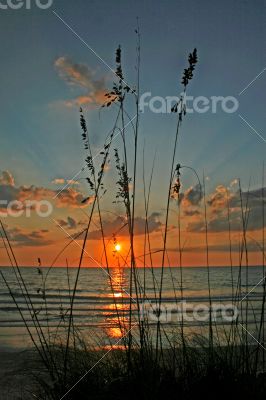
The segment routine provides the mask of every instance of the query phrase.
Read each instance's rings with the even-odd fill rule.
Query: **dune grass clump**
[[[245,205],[240,196],[243,224],[238,281],[234,282],[232,273],[232,301],[241,308],[240,317],[230,325],[224,328],[224,335],[219,334],[212,313],[211,273],[209,259],[207,208],[204,182],[201,196],[204,202],[204,214],[206,246],[206,266],[208,270],[208,295],[210,311],[207,337],[189,338],[182,316],[179,326],[174,328],[173,337],[169,337],[160,319],[168,256],[167,246],[169,233],[170,205],[176,201],[178,220],[177,254],[180,268],[180,279],[177,284],[171,270],[173,292],[177,303],[184,299],[181,234],[181,168],[186,168],[177,161],[178,140],[183,122],[186,115],[185,95],[193,77],[198,60],[197,49],[193,50],[188,57],[188,66],[184,70],[181,81],[183,93],[179,102],[172,107],[172,112],[176,117],[170,166],[167,181],[168,189],[165,208],[165,218],[162,234],[161,262],[159,280],[155,277],[149,218],[154,164],[147,185],[143,171],[143,182],[145,221],[145,232],[143,242],[143,258],[144,276],[140,277],[138,266],[139,259],[135,249],[135,217],[139,157],[140,34],[137,28],[137,83],[135,89],[126,84],[122,61],[122,49],[118,47],[116,53],[116,80],[108,93],[103,107],[117,110],[114,123],[100,153],[101,161],[97,164],[94,157],[84,112],[80,108],[80,119],[87,171],[88,196],[83,200],[90,203],[86,228],[72,238],[55,259],[76,240],[81,240],[81,251],[72,287],[68,277],[69,305],[60,308],[58,326],[55,330],[51,328],[46,295],[46,283],[47,275],[42,277],[42,285],[38,293],[43,300],[41,309],[36,308],[27,283],[22,274],[6,230],[1,223],[1,236],[27,309],[23,310],[4,275],[0,273],[24,323],[40,361],[40,373],[35,373],[39,391],[30,393],[32,397],[44,400],[99,399],[160,399],[164,398],[191,399],[201,396],[206,399],[222,398],[262,399],[265,394],[265,362],[263,350],[258,343],[251,346],[247,339],[248,321],[248,300],[244,308],[241,300],[242,276],[242,265],[244,259],[248,268],[248,251],[246,237],[248,222],[248,199]],[[115,311],[117,328],[120,332],[119,349],[111,343],[108,353],[100,341],[92,345],[95,334],[87,327],[86,334],[90,342],[76,326],[74,316],[76,296],[90,232],[95,214],[98,222],[103,251],[101,267],[107,272]],[[110,162],[114,163],[117,179],[112,191],[113,195],[112,204],[120,204],[124,211],[124,228],[128,228],[129,254],[123,259],[124,267],[129,268],[129,289],[125,294],[129,298],[128,317],[124,317],[119,310],[111,270],[114,260],[106,249],[108,240],[104,232],[102,201],[108,191],[105,176],[106,168]],[[152,306],[157,317],[156,324],[151,324],[141,305],[149,300],[147,293],[147,271],[152,274],[153,296],[156,301]],[[264,337],[265,282],[264,278],[259,334],[260,342]],[[127,99],[133,100],[135,116],[130,115],[127,109]],[[135,146],[129,145],[125,132],[128,126]],[[121,140],[121,148],[114,146],[114,137],[118,133]],[[230,211],[228,206],[229,241],[231,250],[230,221]],[[113,241],[119,235],[119,231],[113,233]],[[198,181],[201,189],[201,182],[195,170]],[[30,325],[25,314],[31,317]],[[45,274],[40,267],[40,275]],[[264,266],[264,249],[262,258]]]

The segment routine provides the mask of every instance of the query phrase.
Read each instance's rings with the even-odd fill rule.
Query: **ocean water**
[[[121,338],[121,332],[119,328],[118,319],[126,326],[129,320],[130,298],[130,269],[110,268],[110,274],[100,268],[85,268],[81,270],[75,298],[73,316],[76,328],[85,335],[91,338],[110,341],[114,344]],[[55,333],[59,336],[64,334],[68,319],[70,306],[70,298],[73,290],[77,269],[73,268],[52,268],[54,269],[29,267],[20,269],[30,295],[34,312],[29,311],[20,285],[12,268],[0,268],[19,307],[34,336],[35,333],[32,318],[33,313],[37,315],[44,330]],[[185,331],[191,334],[204,334],[208,331],[209,307],[208,273],[207,268],[184,268],[182,270],[182,291],[181,287],[181,273],[180,268],[165,268],[164,273],[161,306],[161,322],[168,333],[173,334],[178,331],[182,318]],[[250,332],[256,336],[256,330],[261,318],[261,309],[263,290],[263,274],[262,267],[251,267],[247,269],[243,267],[240,275],[239,268],[233,268],[233,286],[232,282],[231,269],[226,267],[210,267],[210,276],[212,307],[217,307],[215,326],[222,329],[230,323],[231,312],[227,310],[226,315],[229,319],[222,316],[218,308],[222,305],[230,309],[230,305],[235,305],[241,314],[238,318],[244,318],[248,325]],[[0,276],[0,348],[24,348],[31,345],[30,339],[21,316],[6,284]],[[138,319],[137,307],[141,308],[141,315],[147,317],[151,326],[155,326],[157,321],[156,312],[158,305],[158,290],[162,273],[160,268],[149,269],[139,268],[136,270],[138,283],[138,295],[141,299],[140,304],[136,305],[136,294],[134,290],[132,296],[132,307],[133,321]],[[234,301],[238,285],[238,302]]]

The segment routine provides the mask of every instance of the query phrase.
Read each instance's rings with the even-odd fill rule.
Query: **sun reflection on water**
[[[105,316],[105,320],[107,324],[106,332],[109,338],[118,339],[124,336],[125,331],[128,324],[128,318],[127,314],[129,309],[129,304],[127,292],[127,280],[124,268],[114,268],[110,271],[111,277],[108,282],[110,291],[108,296],[113,299],[113,302],[106,307],[110,312],[106,311]]]

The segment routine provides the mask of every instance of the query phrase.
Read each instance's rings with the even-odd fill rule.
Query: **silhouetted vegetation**
[[[80,118],[87,170],[88,196],[84,201],[90,200],[87,227],[67,244],[60,254],[75,240],[82,239],[81,250],[73,288],[69,286],[69,304],[60,310],[60,332],[49,328],[49,318],[46,297],[46,278],[43,268],[39,268],[38,272],[42,277],[42,286],[38,292],[43,301],[42,316],[46,314],[46,325],[42,323],[26,282],[22,274],[6,231],[2,223],[2,239],[32,322],[31,326],[3,273],[0,273],[19,312],[41,362],[40,374],[34,374],[38,381],[38,393],[32,393],[32,398],[55,400],[64,399],[160,399],[164,398],[191,399],[201,397],[206,399],[219,398],[261,399],[265,397],[265,369],[264,350],[258,342],[251,346],[247,339],[248,321],[246,312],[249,306],[248,298],[243,305],[241,293],[241,275],[243,263],[248,267],[248,250],[246,240],[248,221],[248,203],[241,202],[243,227],[240,250],[239,275],[238,282],[232,282],[232,301],[241,311],[240,318],[218,331],[210,311],[208,337],[188,336],[182,319],[173,337],[169,338],[160,319],[163,298],[164,276],[168,257],[167,244],[169,225],[170,203],[174,202],[178,215],[178,232],[176,253],[179,259],[180,275],[179,285],[172,279],[173,290],[178,304],[184,297],[183,290],[182,249],[180,218],[182,181],[181,169],[186,167],[179,164],[177,157],[178,140],[186,113],[184,96],[171,109],[176,119],[176,125],[170,162],[169,181],[166,205],[159,281],[155,277],[151,244],[149,220],[150,195],[152,190],[153,168],[147,185],[143,171],[144,208],[145,212],[144,259],[144,280],[139,277],[135,247],[135,222],[137,167],[140,157],[139,140],[140,58],[140,34],[137,28],[137,61],[136,65],[137,77],[136,87],[132,88],[126,83],[123,67],[121,46],[116,50],[116,79],[111,90],[107,93],[104,108],[117,108],[117,113],[114,124],[103,146],[99,167],[94,157],[84,112],[80,109]],[[110,344],[110,353],[95,340],[94,348],[75,326],[73,315],[80,276],[93,217],[97,213],[103,249],[103,266],[110,278],[110,287],[117,316],[117,328],[121,331],[120,350]],[[125,318],[120,314],[110,271],[113,261],[108,253],[103,224],[102,198],[106,195],[105,175],[106,167],[113,159],[117,175],[117,182],[113,192],[113,202],[121,204],[124,208],[130,251],[120,267],[130,268],[129,297],[129,317]],[[152,273],[154,295],[157,305],[153,305],[157,318],[155,328],[142,310],[142,303],[149,301],[145,284],[145,274],[147,270]],[[199,59],[195,48],[188,56],[188,65],[184,70],[181,82],[184,95],[192,79]],[[204,178],[202,185],[195,170],[202,192],[205,212],[206,264],[208,271],[209,306],[212,311],[212,300],[210,270],[208,255],[208,228]],[[264,279],[260,322],[257,328],[259,342],[264,339],[265,283]],[[135,102],[135,114],[131,116],[127,110],[127,100]],[[133,137],[134,147],[129,146],[125,133],[128,128]],[[121,149],[114,147],[114,138],[118,134],[122,142]],[[231,250],[230,221],[230,211],[228,206],[229,241]],[[114,242],[119,233],[114,231]],[[261,257],[264,261],[264,249]]]

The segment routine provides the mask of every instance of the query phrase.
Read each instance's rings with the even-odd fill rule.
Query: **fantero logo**
[[[47,9],[51,7],[53,3],[53,0],[0,0],[0,9],[6,10],[9,9],[18,10],[23,8],[29,10],[35,6],[36,7],[43,10]]]

